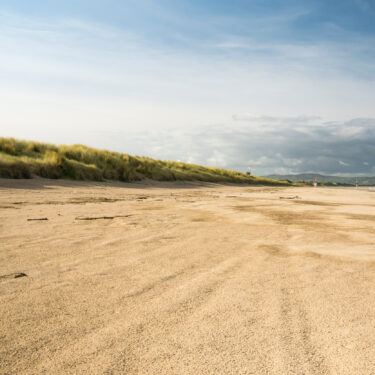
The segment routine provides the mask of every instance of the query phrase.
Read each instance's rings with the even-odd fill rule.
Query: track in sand
[[[374,220],[375,192],[350,189],[249,187],[188,184],[154,184],[86,183],[40,180],[22,181],[0,180],[0,343],[0,374],[237,374],[375,374],[375,239]],[[27,221],[36,218],[49,218],[44,220]]]

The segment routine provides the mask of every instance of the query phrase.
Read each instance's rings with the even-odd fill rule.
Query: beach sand
[[[375,191],[343,188],[290,188],[183,183],[139,183],[129,184],[57,181],[40,179],[15,181],[2,179],[0,187],[0,374],[7,374],[258,374],[375,374]]]

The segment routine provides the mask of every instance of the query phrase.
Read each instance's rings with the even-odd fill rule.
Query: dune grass
[[[157,160],[146,157],[131,156],[126,154],[96,149],[81,145],[68,146],[64,145],[57,146],[50,144],[19,140],[12,138],[0,138],[0,178],[31,178],[36,175],[45,178],[101,181],[106,180],[116,180],[128,182],[146,179],[151,179],[161,181],[196,181],[241,183],[271,185],[289,185],[284,181],[278,181],[260,177],[250,176],[240,172],[179,162]]]

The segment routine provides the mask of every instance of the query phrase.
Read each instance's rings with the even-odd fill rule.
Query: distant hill
[[[0,138],[0,178],[30,178],[37,176],[48,178],[103,181],[104,180],[135,181],[145,179],[149,179],[161,181],[189,181],[224,182],[269,185],[289,185],[288,183],[261,177],[248,175],[240,172],[179,162],[158,160],[92,148],[83,145],[61,146],[36,142],[23,141],[12,138]]]
[[[265,176],[268,178],[279,180],[288,180],[294,182],[299,182],[303,181],[307,182],[311,182],[317,179],[317,181],[322,183],[329,184],[350,185],[354,186],[357,179],[360,185],[369,186],[375,186],[375,176],[350,177],[334,176],[322,175],[320,174],[306,173],[304,174],[300,174],[282,175],[276,174]]]

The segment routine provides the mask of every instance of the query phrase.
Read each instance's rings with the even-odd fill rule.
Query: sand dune
[[[168,183],[138,184],[70,182],[38,179],[34,180],[0,180],[0,374],[362,374],[375,374],[375,192],[355,189],[251,187]]]

